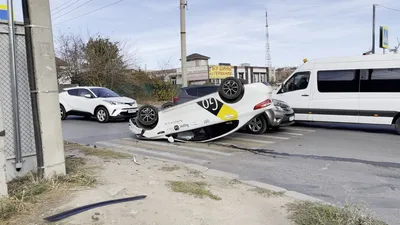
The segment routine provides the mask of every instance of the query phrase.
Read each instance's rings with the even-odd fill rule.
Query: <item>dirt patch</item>
[[[80,206],[106,200],[143,195],[147,195],[146,199],[138,201],[106,206],[81,213],[60,221],[64,224],[137,224],[144,225],[149,224],[211,224],[246,224],[263,225],[267,224],[286,225],[290,224],[284,205],[293,201],[289,197],[279,196],[272,198],[261,198],[259,194],[249,190],[253,188],[236,180],[220,177],[206,176],[201,172],[185,166],[185,164],[169,163],[165,161],[136,156],[137,164],[133,161],[131,155],[130,159],[123,159],[107,160],[93,156],[88,159],[93,166],[101,165],[102,167],[98,174],[97,178],[101,184],[93,188],[73,193],[73,198],[49,212],[44,212],[41,218]]]

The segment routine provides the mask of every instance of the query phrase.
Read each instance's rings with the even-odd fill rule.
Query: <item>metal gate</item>
[[[26,48],[25,47],[24,28],[22,23],[16,23],[15,42],[16,45],[17,83],[16,87],[12,86],[11,78],[10,55],[10,46],[7,21],[0,21],[0,96],[3,101],[3,114],[5,133],[5,153],[7,161],[6,166],[7,176],[7,180],[10,180],[17,176],[21,176],[34,169],[37,167],[36,158],[36,150],[31,102],[29,82],[27,70]],[[18,94],[19,106],[18,116],[20,125],[20,133],[21,153],[23,162],[21,170],[17,171],[15,167],[16,150],[15,139],[16,134],[14,127],[15,122],[13,118],[13,110],[14,104],[12,98],[12,92],[14,88],[16,88]]]

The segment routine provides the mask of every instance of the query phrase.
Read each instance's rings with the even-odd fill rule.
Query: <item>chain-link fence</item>
[[[16,62],[17,68],[16,72],[17,76],[17,89],[19,104],[18,103],[19,109],[18,115],[20,123],[20,136],[22,157],[32,156],[36,154],[35,140],[30,93],[29,82],[27,71],[27,67],[25,41],[24,35],[18,32],[15,39],[16,55]],[[10,55],[10,45],[8,32],[1,28],[0,35],[0,96],[3,100],[3,109],[4,127],[6,132],[5,141],[5,152],[8,160],[15,158],[16,145],[15,144],[15,135],[16,135],[14,127],[15,122],[13,116],[13,109],[15,106],[12,99],[12,93],[13,89],[11,80]],[[0,24],[4,28],[4,24]]]

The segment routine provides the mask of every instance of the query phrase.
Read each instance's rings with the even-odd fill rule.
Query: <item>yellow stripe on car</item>
[[[229,120],[236,120],[238,117],[238,112],[234,109],[230,107],[225,104],[223,104],[217,115],[217,117],[218,117],[222,120],[228,121]]]

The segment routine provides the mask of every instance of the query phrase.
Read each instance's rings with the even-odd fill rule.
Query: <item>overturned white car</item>
[[[273,107],[271,97],[273,89],[267,82],[260,83],[244,84],[239,79],[232,77],[224,79],[221,83],[218,92],[207,95],[188,102],[160,110],[153,106],[149,105],[144,105],[138,109],[137,117],[130,119],[129,126],[130,131],[135,134],[138,139],[166,139],[171,142],[175,140],[184,141],[192,141],[205,142],[214,140],[225,136],[238,130],[256,116]]]

